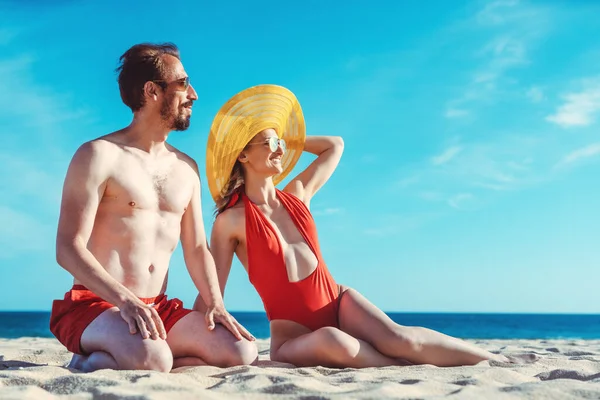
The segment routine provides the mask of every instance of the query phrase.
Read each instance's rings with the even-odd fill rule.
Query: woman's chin
[[[261,171],[256,171],[261,175],[272,178],[279,174],[283,172],[283,167],[280,165],[272,165],[267,167]]]
[[[269,172],[273,174],[273,175],[277,175],[283,172],[283,168],[281,164],[276,164],[269,168]]]

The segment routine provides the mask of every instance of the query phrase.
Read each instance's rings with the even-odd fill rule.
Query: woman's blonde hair
[[[216,207],[215,216],[217,216],[221,213],[226,210],[230,202],[234,195],[240,195],[244,184],[244,180],[243,169],[241,163],[237,159],[234,165],[228,182],[224,186],[219,199],[216,203]]]

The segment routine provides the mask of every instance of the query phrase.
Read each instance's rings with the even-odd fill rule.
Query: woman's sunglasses
[[[281,148],[284,153],[286,150],[286,143],[284,139],[280,139],[275,136],[271,136],[267,141],[263,142],[248,143],[248,146],[252,145],[261,144],[268,144],[269,148],[270,148],[271,152],[273,152],[277,151],[278,147],[282,147]]]

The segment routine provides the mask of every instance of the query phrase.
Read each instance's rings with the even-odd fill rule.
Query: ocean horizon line
[[[550,316],[555,315],[559,316],[564,315],[575,315],[596,316],[600,316],[600,311],[596,312],[564,312],[542,311],[462,311],[399,311],[381,310],[387,314],[423,314],[456,315],[475,315],[479,314],[486,315],[545,315]],[[18,310],[6,309],[0,309],[0,313],[50,313],[51,309],[42,310],[30,309],[22,309]],[[254,310],[237,310],[227,309],[231,313],[243,313],[266,314],[266,311]]]
[[[515,313],[415,312],[387,312],[388,317],[396,323],[407,326],[421,326],[445,333],[451,336],[466,338],[495,339],[517,338],[524,339],[561,338],[600,339],[600,314]],[[28,336],[51,337],[50,327],[51,311],[12,310],[8,311],[0,311],[0,338]],[[270,325],[265,311],[230,311],[235,318],[258,338],[266,338],[270,336]]]

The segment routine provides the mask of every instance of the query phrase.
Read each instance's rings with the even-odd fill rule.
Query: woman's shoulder
[[[300,208],[310,213],[309,206],[297,193],[289,190],[286,190],[287,188],[283,190],[284,191],[279,190],[280,197],[284,198],[288,203],[291,203]]]
[[[238,219],[243,218],[245,214],[244,205],[242,201],[241,201],[236,204],[228,208],[215,217],[218,221],[220,219],[229,221]]]
[[[237,227],[242,226],[243,222],[244,222],[245,212],[243,203],[240,202],[217,215],[213,226],[213,230],[217,230],[217,234],[231,234],[235,232]]]
[[[287,187],[282,190],[277,189],[278,192],[280,196],[293,201],[297,201],[302,202],[301,195],[296,191]]]

